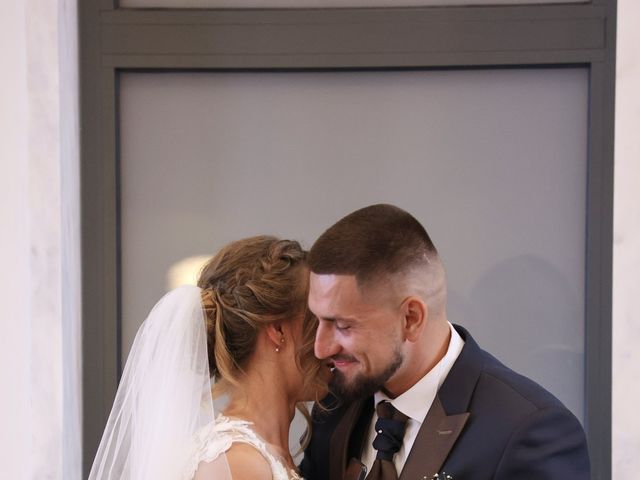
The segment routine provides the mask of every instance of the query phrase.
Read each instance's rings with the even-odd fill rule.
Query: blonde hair
[[[256,236],[234,242],[221,249],[203,268],[197,284],[202,290],[202,302],[206,315],[208,350],[210,370],[215,379],[214,396],[220,395],[235,386],[234,391],[242,392],[242,378],[248,361],[254,350],[260,330],[272,322],[289,321],[303,314],[302,341],[296,350],[296,362],[304,380],[304,390],[316,386],[315,391],[320,392],[323,386],[319,376],[321,364],[312,353],[318,319],[307,309],[308,280],[306,254],[297,241],[279,239],[269,236]],[[308,412],[299,405],[298,409],[308,418]]]

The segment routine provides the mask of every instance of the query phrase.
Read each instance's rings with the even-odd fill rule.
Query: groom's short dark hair
[[[409,213],[395,206],[387,204],[376,204],[357,210],[341,219],[322,234],[311,248],[308,258],[310,269],[315,274],[330,274],[355,275],[359,285],[363,285],[383,275],[400,273],[429,263],[438,256],[436,248],[422,225]]]

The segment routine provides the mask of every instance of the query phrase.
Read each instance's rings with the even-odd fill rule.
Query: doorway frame
[[[616,0],[594,0],[586,3],[489,6],[287,9],[120,9],[116,0],[83,0],[79,2],[80,46],[82,280],[83,475],[87,476],[116,392],[121,367],[120,204],[119,132],[119,78],[123,72],[263,71],[330,71],[584,67],[589,71],[589,108],[586,218],[585,302],[585,423],[591,455],[593,479],[611,479],[611,308],[613,224],[613,165],[615,74]]]

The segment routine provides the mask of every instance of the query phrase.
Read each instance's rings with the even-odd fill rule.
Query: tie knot
[[[390,402],[386,401],[382,401],[377,404],[376,411],[379,418],[388,419],[404,423],[408,420],[408,417],[394,407]]]
[[[393,407],[389,402],[383,401],[378,404],[377,409],[378,419],[375,425],[377,435],[373,442],[373,446],[377,451],[377,458],[391,461],[395,453],[399,451],[402,445],[406,424],[408,417]]]

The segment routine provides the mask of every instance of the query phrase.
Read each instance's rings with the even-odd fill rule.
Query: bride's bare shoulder
[[[208,463],[202,462],[199,467],[193,480],[268,480],[272,480],[271,468],[268,461],[251,445],[244,443],[234,443],[226,453],[224,457],[219,457],[212,462]],[[220,463],[226,458],[227,465]],[[229,472],[231,475],[231,479],[229,479]]]
[[[244,443],[234,443],[231,448],[227,451],[227,460],[234,480],[247,479],[259,479],[272,480],[272,472],[271,467],[268,461],[254,446]]]

